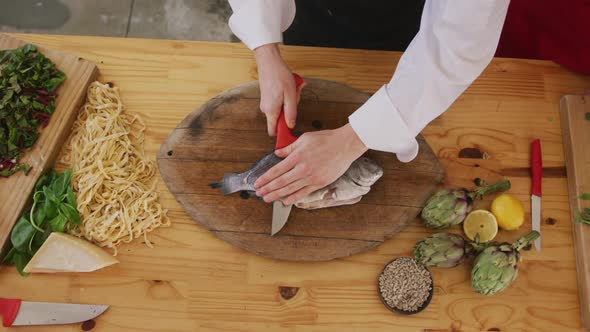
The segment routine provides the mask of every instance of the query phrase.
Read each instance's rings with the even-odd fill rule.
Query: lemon
[[[502,229],[510,231],[518,229],[523,225],[525,218],[525,214],[524,209],[520,201],[510,194],[502,194],[493,200],[491,207],[491,211],[497,219],[498,224]]]
[[[485,210],[475,210],[468,214],[466,218],[463,223],[463,229],[465,234],[470,240],[475,241],[477,235],[479,235],[479,242],[483,243],[488,242],[494,239],[497,234],[498,230],[498,225],[496,219],[493,214],[489,211]]]

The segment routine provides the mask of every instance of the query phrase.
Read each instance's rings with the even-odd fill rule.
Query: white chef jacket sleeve
[[[420,30],[410,44],[401,58],[391,81],[383,86],[362,106],[349,117],[349,123],[366,146],[371,149],[395,153],[398,159],[403,162],[409,162],[418,155],[418,145],[415,138],[427,124],[446,110],[482,72],[492,59],[496,49],[510,0],[427,0],[422,14]]]
[[[229,25],[233,33],[249,48],[253,50],[260,46],[271,43],[278,43],[282,42],[282,33],[290,26],[294,19],[296,10],[294,0],[229,0],[233,13],[229,20]]]

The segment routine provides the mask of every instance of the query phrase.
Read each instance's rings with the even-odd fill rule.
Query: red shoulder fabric
[[[590,0],[570,0],[564,1],[542,0],[511,0],[506,19],[496,54],[495,56],[551,60],[579,73],[590,74]]]

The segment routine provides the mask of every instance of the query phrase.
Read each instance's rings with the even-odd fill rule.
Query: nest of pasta
[[[69,233],[84,238],[101,246],[115,249],[121,243],[127,243],[142,236],[147,245],[152,246],[146,235],[157,227],[170,225],[170,220],[159,202],[159,194],[155,189],[156,162],[146,159],[143,146],[145,125],[140,116],[127,114],[119,94],[118,88],[98,82],[92,82],[88,89],[87,100],[74,123],[72,132],[64,148],[61,161],[73,170],[72,185],[77,197],[77,208],[80,214],[82,223],[79,227],[68,229]]]

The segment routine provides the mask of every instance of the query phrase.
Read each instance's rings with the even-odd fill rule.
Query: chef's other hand
[[[367,149],[350,125],[350,123],[338,129],[305,133],[292,144],[275,152],[277,156],[285,159],[276,165],[260,177],[255,184],[257,196],[263,197],[264,201],[269,202],[281,199],[285,205],[293,204],[309,194],[330,184],[343,175],[355,159],[360,157]]]
[[[258,68],[258,72],[261,94],[260,110],[266,114],[268,134],[271,136],[276,136],[276,126],[277,120],[283,106],[284,105],[286,123],[289,128],[294,128],[297,115],[297,104],[301,88],[296,90],[295,82],[290,70],[282,58],[277,43],[263,45],[255,49],[255,56]]]

